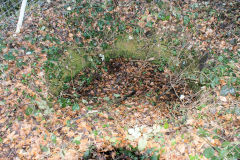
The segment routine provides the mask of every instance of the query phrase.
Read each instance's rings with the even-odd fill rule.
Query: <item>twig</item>
[[[172,79],[171,75],[169,75],[170,77],[170,82],[171,86],[173,89],[175,93],[175,94],[179,99],[185,108],[185,104],[184,103],[179,96],[176,91],[171,81]]]
[[[131,96],[135,95],[136,91],[134,89],[130,94],[126,95],[122,98],[118,100],[117,101],[116,103],[118,104],[124,101],[129,97],[133,97]]]
[[[10,158],[8,157],[12,154],[13,150],[12,148],[11,150],[7,157]]]
[[[172,89],[172,86],[170,86],[170,88],[164,92],[162,94],[158,95],[158,98],[162,97],[164,95]]]
[[[203,137],[201,137],[204,141],[208,143],[208,145],[210,145],[215,151],[219,153],[219,151],[213,146],[209,140]]]

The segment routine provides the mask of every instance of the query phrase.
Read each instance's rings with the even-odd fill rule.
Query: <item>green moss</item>
[[[86,53],[85,52],[74,48],[75,49],[68,49],[66,53],[59,59],[58,63],[55,67],[54,74],[55,74],[54,78],[49,79],[50,91],[53,95],[58,95],[63,88],[65,88],[66,90],[67,87],[65,83],[70,82],[79,72],[85,68],[88,64],[85,57],[86,55]]]
[[[126,35],[119,37],[112,48],[104,52],[104,56],[112,58],[120,57],[129,58],[133,59],[146,60],[154,57],[154,60],[152,62],[157,64],[162,62],[161,60],[164,56],[164,59],[170,59],[170,53],[171,53],[167,46],[165,46],[163,42],[154,37],[150,39],[144,40],[137,40],[137,37],[133,37],[133,39],[129,39],[129,35]]]
[[[106,60],[113,58],[121,57],[134,59],[141,60],[148,60],[150,59],[153,64],[159,65],[159,69],[164,70],[165,67],[174,68],[172,71],[178,73],[184,69],[184,73],[191,75],[193,73],[197,70],[197,61],[187,55],[191,55],[191,52],[187,50],[176,51],[167,46],[170,45],[165,41],[161,41],[157,36],[153,36],[148,39],[143,39],[139,40],[137,37],[133,37],[133,39],[129,39],[129,35],[126,34],[118,37],[118,38],[112,46],[106,50],[102,51],[101,54],[104,54]],[[50,84],[50,89],[51,93],[55,95],[59,95],[60,91],[68,88],[68,83],[81,71],[86,67],[91,67],[92,62],[88,61],[89,57],[93,58],[96,53],[87,53],[77,48],[71,47],[60,59],[58,64],[53,73],[57,76],[49,80]],[[181,56],[187,58],[181,58]]]

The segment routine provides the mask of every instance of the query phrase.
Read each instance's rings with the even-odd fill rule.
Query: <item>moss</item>
[[[190,57],[191,52],[187,50],[181,50],[181,52],[173,50],[168,46],[169,44],[165,41],[161,41],[157,36],[153,36],[148,39],[143,39],[139,40],[137,37],[133,37],[133,39],[129,39],[129,35],[125,35],[119,36],[111,48],[103,51],[100,53],[105,55],[106,62],[108,59],[120,57],[135,59],[140,60],[146,60],[151,59],[151,62],[161,67],[162,70],[164,67],[173,68],[176,73],[184,70],[184,73],[191,75],[197,70],[197,61]],[[50,84],[50,90],[53,95],[58,95],[63,88],[66,89],[68,88],[67,83],[71,81],[76,75],[86,67],[90,67],[92,62],[88,62],[88,57],[96,56],[96,53],[87,53],[75,47],[70,47],[60,59],[56,69],[54,71],[57,78],[49,80]],[[181,56],[186,57],[186,58],[181,59]]]
[[[117,40],[112,48],[104,52],[104,55],[111,58],[122,57],[134,59],[146,60],[154,57],[154,61],[151,62],[156,63],[156,64],[161,63],[161,60],[164,56],[164,59],[170,59],[170,53],[171,53],[167,46],[163,45],[165,44],[159,40],[158,41],[156,37],[152,37],[151,39],[144,40],[137,40],[137,37],[133,37],[133,39],[129,39],[129,35],[125,35],[117,38],[119,39]]]
[[[49,81],[50,91],[53,95],[58,95],[63,88],[63,86],[66,90],[67,86],[63,84],[66,83],[72,80],[79,72],[85,68],[88,64],[85,57],[86,55],[86,53],[84,51],[73,48],[69,49],[65,52],[65,53],[60,59],[55,67],[54,73],[55,71],[55,76],[54,78],[47,80]]]
[[[187,81],[188,85],[193,92],[194,93],[196,93],[200,91],[202,86],[203,85],[201,85],[198,83],[191,81]]]

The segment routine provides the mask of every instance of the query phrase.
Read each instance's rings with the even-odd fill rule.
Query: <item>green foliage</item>
[[[34,108],[30,106],[25,110],[25,114],[28,116],[32,114],[34,109],[32,109]]]
[[[3,49],[6,48],[6,45],[2,39],[0,37],[0,51],[1,53]]]
[[[135,33],[140,33],[140,29],[136,26],[136,22],[131,21],[126,23],[120,19],[121,17],[120,13],[114,10],[115,6],[113,1],[97,2],[92,3],[88,1],[77,1],[73,10],[69,13],[67,17],[69,26],[75,35],[74,38],[80,47],[84,46],[88,52],[97,47],[101,47],[103,49],[107,49],[108,43],[114,40],[118,34],[126,33],[126,28],[130,26],[134,28]],[[87,42],[83,40],[91,40]],[[84,36],[77,36],[82,35]]]
[[[167,129],[169,128],[169,125],[166,121],[164,124],[164,128]]]
[[[205,157],[210,159],[211,158],[214,156],[214,152],[215,152],[213,148],[211,147],[207,148],[206,148],[203,153]]]
[[[221,145],[220,147],[211,147],[205,148],[204,152],[203,150],[203,155],[207,158],[213,160],[218,160],[231,159],[235,160],[240,158],[240,143],[238,142],[229,142],[225,140],[224,140]],[[211,135],[210,133],[205,130],[201,128],[198,131],[198,135],[202,137],[210,137]],[[217,135],[213,136],[214,139],[220,139],[222,138]],[[214,131],[217,132],[217,130]]]
[[[71,100],[67,98],[59,98],[58,101],[61,107],[64,108],[67,106],[71,106],[72,104]]]
[[[158,14],[158,18],[163,21],[166,21],[170,20],[170,15],[165,12],[167,11],[162,10],[164,11],[162,11]]]
[[[205,137],[209,136],[209,133],[205,130],[203,128],[199,128],[198,132],[197,132],[200,137]]]
[[[114,97],[119,98],[122,96],[119,94],[114,94]]]
[[[198,155],[192,156],[194,155],[189,155],[189,159],[192,160],[200,160],[199,156]]]
[[[220,95],[223,96],[227,96],[230,92],[231,95],[235,95],[236,92],[234,87],[226,85],[225,85],[221,88]]]
[[[3,54],[5,55],[3,56],[5,60],[15,60],[16,58],[10,50],[7,54]]]
[[[81,144],[80,139],[81,141],[81,137],[75,137],[73,141],[73,143],[77,144],[75,145],[80,145]]]
[[[56,135],[52,134],[51,139],[54,144],[56,144]]]
[[[50,85],[50,89],[52,94],[57,96],[62,89],[67,89],[68,87],[68,82],[70,82],[76,75],[77,74],[87,66],[87,63],[84,57],[85,56],[84,52],[79,51],[79,50],[70,49],[65,53],[67,54],[63,54],[60,49],[56,47],[51,47],[53,48],[47,49],[45,51],[48,55],[48,59],[45,63],[44,67],[45,71],[47,74],[47,79]]]
[[[218,64],[219,65],[213,64],[212,65],[210,61],[209,63],[210,63],[208,68],[204,68],[203,72],[200,75],[199,79],[200,83],[213,88],[219,84],[219,81],[221,78],[226,76],[229,77],[228,82],[229,87],[231,85],[235,86],[240,84],[240,80],[237,76],[235,72],[235,66],[233,60],[238,61],[236,58],[232,57],[225,57],[224,55],[220,56],[219,56],[216,62],[214,62]],[[230,93],[230,90],[233,94],[235,92],[231,86],[232,89],[229,90]]]
[[[46,146],[44,146],[40,144],[40,148],[42,152],[49,152],[50,149]]]
[[[72,110],[75,111],[79,110],[80,109],[78,104],[76,103],[72,106]]]
[[[188,15],[187,15],[183,17],[183,23],[185,26],[189,24],[190,23],[190,19]]]
[[[20,1],[16,0],[7,0],[5,3],[1,2],[1,6],[0,15],[4,14],[4,12],[6,16],[9,16],[13,14],[20,9],[21,4]]]
[[[6,71],[7,71],[8,67],[7,63],[6,65],[2,64],[0,64],[0,75]]]
[[[207,158],[212,160],[216,160],[233,159],[233,160],[238,159],[240,158],[240,143],[223,142],[221,147],[216,147],[215,150],[211,147],[206,148],[203,153],[203,155]]]

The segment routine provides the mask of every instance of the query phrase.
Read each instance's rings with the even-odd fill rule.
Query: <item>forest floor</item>
[[[240,1],[200,1],[195,0],[187,1],[151,1],[147,2],[139,1],[109,1],[109,4],[94,2],[90,3],[82,2],[75,6],[71,3],[58,0],[34,9],[36,11],[25,19],[25,25],[20,34],[13,36],[13,32],[5,33],[6,38],[1,40],[0,47],[0,159],[136,159],[188,159],[192,160],[205,159],[240,159],[240,103],[239,99],[240,89],[240,40],[239,36],[240,32]],[[127,35],[128,39],[134,41],[140,40],[149,41],[157,39],[161,41],[160,45],[167,46],[166,51],[171,54],[170,58],[161,56],[160,64],[153,63],[155,57],[148,57],[144,60],[122,57],[115,58],[99,57],[91,60],[92,66],[83,70],[63,83],[61,92],[56,96],[51,92],[50,76],[56,76],[60,56],[67,55],[67,46],[76,46],[85,49],[87,53],[100,53],[107,48],[114,45],[118,35]],[[191,59],[197,59],[195,64]],[[148,45],[143,49],[152,47]]]

